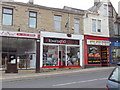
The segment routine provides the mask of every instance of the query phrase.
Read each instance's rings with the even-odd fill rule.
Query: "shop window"
[[[101,57],[100,54],[100,47],[94,46],[88,46],[88,64],[100,64]]]
[[[80,50],[79,49],[81,48],[77,47],[69,46],[67,48],[67,66],[75,66],[73,65],[77,66],[80,65]]]
[[[80,33],[80,20],[78,19],[74,19],[74,33]]]
[[[48,45],[44,45],[43,48],[43,66],[58,66],[59,65],[58,54],[58,46]]]
[[[61,31],[61,16],[56,16],[55,14],[54,19],[54,29],[57,31]]]
[[[37,26],[37,13],[35,12],[29,12],[29,27],[34,28],[38,27]]]
[[[1,9],[3,10],[2,15],[2,24],[5,25],[12,25],[13,23],[13,9],[5,8]]]
[[[35,40],[33,39],[26,39],[16,38],[12,38],[2,37],[2,67],[0,68],[6,68],[8,62],[13,62],[10,60],[14,60],[11,58],[15,57],[13,58],[17,60],[17,65],[18,63],[17,67],[21,69],[24,69],[35,68],[36,58],[36,49]]]
[[[101,64],[105,64],[109,63],[109,48],[105,47],[101,47]]]
[[[120,47],[114,47],[112,50],[112,62],[120,62]]]

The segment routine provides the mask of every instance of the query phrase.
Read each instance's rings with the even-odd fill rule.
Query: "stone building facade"
[[[83,22],[84,10],[82,10],[78,12],[70,11],[63,8],[64,9],[53,8],[34,4],[33,2],[24,3],[20,2],[13,2],[15,1],[10,2],[6,1],[6,2],[2,1],[0,7],[1,16],[0,19],[0,36],[2,45],[2,49],[0,52],[2,56],[2,65],[1,69],[7,69],[7,65],[8,66],[15,64],[18,69],[33,69],[37,68],[38,72],[39,71],[39,67],[45,67],[43,68],[54,67],[79,67],[83,66],[83,38],[84,40],[83,33]],[[72,61],[68,61],[67,59],[69,56]]]
[[[117,13],[117,12],[113,6],[112,7],[112,3],[109,3],[109,23],[110,37],[111,44],[110,49],[110,64],[115,64],[119,62],[120,62],[120,26],[119,17],[119,13]]]
[[[62,20],[61,31],[57,31],[59,32],[66,33],[72,33],[73,35],[74,31],[72,27],[74,27],[74,18],[76,18],[80,20],[80,25],[81,25],[80,29],[80,33],[78,34],[83,34],[83,18],[84,12],[82,12],[82,11],[78,13],[77,11],[77,13],[62,9],[47,7],[33,4],[17,2],[2,2],[1,13],[2,11],[2,7],[9,8],[13,9],[14,14],[13,15],[13,25],[9,27],[10,26],[6,26],[4,25],[3,24],[2,29],[5,30],[9,29],[11,31],[15,31],[19,29],[20,27],[21,32],[25,32],[38,33],[42,30],[43,31],[58,32],[54,30],[54,15],[57,15],[62,17]],[[30,10],[32,13],[32,11],[37,13],[37,27],[35,28],[31,28],[27,25],[29,25],[29,14]],[[65,25],[68,21],[68,15],[70,19],[70,29],[69,29],[70,31],[68,32],[65,26]],[[2,20],[1,18],[0,20]]]

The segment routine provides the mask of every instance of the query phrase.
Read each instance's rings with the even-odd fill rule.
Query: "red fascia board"
[[[94,36],[86,35],[84,37],[86,41],[86,39],[99,40],[109,40],[109,37],[104,37]]]

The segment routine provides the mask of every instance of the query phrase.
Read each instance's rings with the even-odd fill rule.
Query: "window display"
[[[69,67],[74,66],[78,66],[76,67],[80,66],[80,44],[79,40],[71,39],[56,38],[44,37],[43,52],[43,64],[44,68],[46,66],[51,66],[64,67],[69,66],[67,67],[71,66]]]
[[[88,64],[100,64],[100,58],[101,60],[100,51],[100,47],[94,46],[88,46]]]
[[[12,38],[2,37],[2,68],[1,66],[2,70],[4,67],[4,70],[7,66],[8,61],[9,62],[16,63],[15,60],[17,61],[17,68],[22,69],[26,69],[31,68],[31,65],[33,68],[33,64],[32,66],[31,63],[34,64],[34,69],[35,67],[36,57],[32,57],[31,59],[31,55],[34,56],[32,55],[36,55],[36,44],[34,39],[28,39],[16,38]]]
[[[58,45],[60,46],[56,45],[44,45],[43,48],[43,66],[63,66],[61,67],[66,66],[76,66],[80,65],[80,48],[76,46],[70,46]]]
[[[44,45],[43,48],[43,66],[58,66],[58,46],[46,45]]]
[[[113,53],[112,58],[113,62],[120,62],[120,47],[114,47],[112,50],[112,55]]]
[[[101,63],[104,64],[108,63],[109,57],[109,49],[106,47],[101,47]]]
[[[67,48],[67,66],[75,65],[79,65],[80,57],[80,52],[79,47],[69,46]]]

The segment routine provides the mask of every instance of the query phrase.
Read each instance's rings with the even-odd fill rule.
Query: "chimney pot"
[[[29,3],[30,4],[34,4],[34,0],[29,0],[28,4]]]
[[[99,0],[94,0],[94,5],[95,5],[99,2],[101,1]]]

